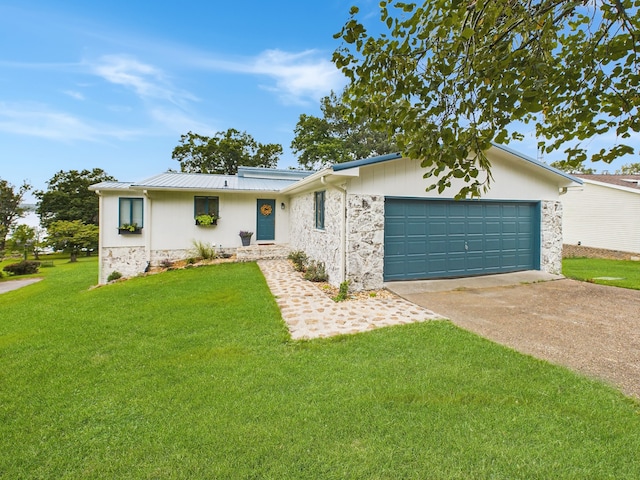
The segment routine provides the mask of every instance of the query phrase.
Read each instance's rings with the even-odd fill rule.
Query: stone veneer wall
[[[563,246],[562,223],[562,205],[560,201],[541,201],[541,260],[540,269],[545,272],[553,274],[562,274],[562,254]]]
[[[102,249],[101,263],[99,283],[102,284],[107,283],[107,278],[112,272],[117,271],[125,277],[129,277],[137,275],[143,272],[147,265],[146,254],[146,249],[141,246],[139,247],[108,247]]]
[[[379,289],[383,287],[384,251],[384,196],[360,195],[356,194],[347,196],[348,209],[347,232],[347,277],[350,282],[350,287],[353,291]]]
[[[290,231],[289,242],[292,251],[301,250],[305,252],[311,260],[323,262],[329,277],[329,283],[338,287],[341,281],[341,268],[342,196],[341,192],[333,188],[325,188],[325,230],[315,229],[314,192],[308,193],[293,197],[290,202]]]

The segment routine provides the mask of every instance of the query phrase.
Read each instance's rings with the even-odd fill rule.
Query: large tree
[[[98,197],[87,188],[91,185],[105,181],[115,181],[117,180],[98,167],[90,170],[85,169],[81,171],[76,170],[62,171],[57,172],[47,183],[47,190],[34,192],[39,201],[36,210],[40,218],[41,225],[47,229],[55,221],[70,221],[79,220],[84,223],[98,225],[99,204]]]
[[[566,161],[578,163],[587,158],[586,147],[581,142],[599,134],[615,134],[619,142],[594,154],[590,159],[608,162],[634,151],[629,138],[633,132],[640,132],[640,0],[429,0],[416,4],[393,0],[380,2],[383,34],[370,34],[358,18],[358,9],[352,6],[351,17],[336,36],[344,41],[334,54],[334,61],[350,80],[344,100],[358,118],[368,118],[377,129],[393,134],[400,149],[405,155],[421,160],[428,176],[438,176],[437,182],[429,187],[442,191],[457,177],[466,181],[460,195],[483,193],[491,178],[489,163],[484,153],[494,141],[500,143],[522,138],[522,123],[534,123],[541,149],[548,153],[570,143],[566,151]]]
[[[389,153],[398,149],[390,140],[386,132],[377,131],[371,128],[366,118],[353,119],[336,94],[332,91],[329,96],[324,97],[321,101],[322,118],[304,114],[300,115],[295,131],[295,136],[291,144],[291,148],[295,154],[299,154],[298,161],[301,167],[310,170],[317,170],[332,164]]]
[[[37,242],[37,234],[36,229],[25,224],[20,224],[13,229],[11,236],[7,242],[7,246],[10,251],[21,251],[24,255],[24,260],[27,260],[27,255],[28,251],[32,251],[37,260],[38,257],[36,244]]]
[[[217,132],[212,138],[191,132],[181,136],[180,145],[174,148],[172,158],[180,162],[180,168],[182,172],[193,173],[209,173],[235,175],[239,166],[248,166],[272,168],[276,167],[279,158],[282,153],[282,146],[278,144],[260,144],[249,134],[233,129],[229,129],[225,132]]]
[[[92,224],[86,224],[79,220],[70,221],[60,220],[51,223],[48,228],[48,232],[47,243],[56,250],[60,250],[70,254],[70,262],[76,262],[78,253],[83,249],[87,249],[87,256],[93,250],[97,249],[99,238],[99,226]]]
[[[15,224],[18,218],[23,217],[26,210],[21,205],[25,194],[30,190],[31,186],[25,182],[20,186],[16,188],[5,180],[0,179],[0,257],[5,249],[7,236],[11,229]]]

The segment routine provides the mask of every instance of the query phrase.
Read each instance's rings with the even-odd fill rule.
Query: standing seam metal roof
[[[285,179],[256,178],[231,175],[203,174],[170,173],[163,173],[133,184],[130,188],[137,189],[174,189],[197,190],[238,190],[273,191],[277,191],[297,181],[297,178]]]

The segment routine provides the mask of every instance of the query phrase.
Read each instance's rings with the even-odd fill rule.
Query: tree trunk
[[[77,253],[75,250],[71,252],[70,260],[70,264],[71,263],[77,262]]]

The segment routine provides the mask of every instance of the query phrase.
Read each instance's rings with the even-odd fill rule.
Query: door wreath
[[[263,204],[260,208],[260,211],[263,216],[267,216],[271,215],[272,211],[272,209],[271,205],[267,204]]]

